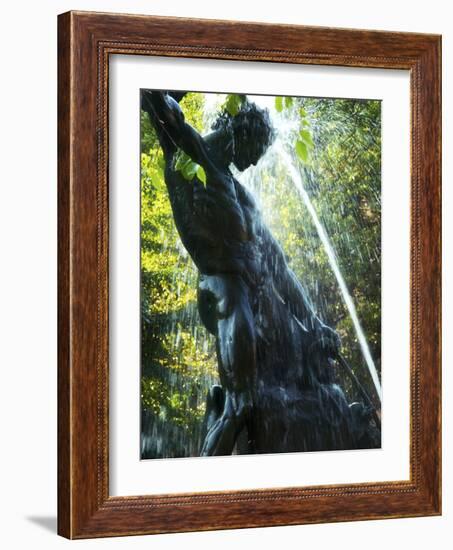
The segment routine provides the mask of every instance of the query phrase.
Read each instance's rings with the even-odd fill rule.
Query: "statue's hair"
[[[219,130],[232,131],[236,139],[239,131],[245,131],[249,137],[253,137],[254,144],[260,143],[263,151],[272,143],[275,137],[275,131],[271,122],[268,110],[260,108],[256,104],[245,99],[242,104],[240,110],[237,115],[233,116],[225,110],[220,114],[212,126],[212,130]]]

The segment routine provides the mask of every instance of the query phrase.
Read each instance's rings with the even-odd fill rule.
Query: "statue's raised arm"
[[[218,175],[219,170],[209,155],[207,145],[202,137],[191,125],[186,123],[183,111],[176,100],[169,94],[159,91],[142,91],[142,107],[149,115],[151,120],[158,131],[158,135],[165,155],[167,156],[179,149],[183,151],[196,163],[202,166],[207,174],[213,174]]]

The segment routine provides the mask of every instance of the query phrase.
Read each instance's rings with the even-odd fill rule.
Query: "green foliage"
[[[299,158],[303,163],[307,162],[308,158],[308,147],[304,140],[297,140],[296,143],[296,151]]]
[[[183,150],[179,150],[176,156],[175,167],[176,170],[180,171],[182,175],[187,181],[191,181],[195,176],[197,172],[198,166]]]
[[[232,116],[236,116],[239,112],[243,103],[245,100],[245,95],[237,94],[228,94],[224,103],[223,108]]]
[[[198,166],[196,173],[197,176],[200,181],[205,185],[206,185],[206,174],[204,169],[202,166]]]
[[[284,98],[284,103],[286,108],[291,108],[291,107],[293,104],[293,98],[288,96]]]
[[[305,129],[301,129],[299,133],[300,139],[306,146],[312,148],[314,145],[312,137],[310,131]]]
[[[314,146],[313,140],[311,135],[310,122],[307,117],[307,113],[304,107],[300,106],[300,99],[287,96],[283,97],[278,95],[275,99],[275,108],[278,113],[281,113],[285,110],[290,110],[296,105],[298,105],[299,123],[299,134],[295,142],[295,152],[300,161],[304,164],[308,162],[311,151]]]
[[[192,181],[195,176],[206,186],[206,175],[205,171],[203,167],[194,162],[183,150],[179,150],[176,156],[175,169],[181,172],[182,176],[188,181]]]

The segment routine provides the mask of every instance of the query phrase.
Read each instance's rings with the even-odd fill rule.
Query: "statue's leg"
[[[207,394],[206,401],[206,409],[204,421],[204,438],[206,434],[221,415],[223,411],[225,403],[225,393],[221,385],[213,385],[209,390]]]
[[[237,420],[231,395],[227,392],[225,398],[224,408],[221,415],[215,420],[208,431],[202,446],[201,456],[228,455],[232,453],[238,432],[237,425]]]
[[[248,289],[240,277],[231,277],[222,281],[222,291],[219,295],[219,282],[215,280],[217,297],[224,296],[221,300],[217,302],[217,351],[221,383],[225,390],[225,403],[222,413],[208,431],[201,452],[202,456],[231,454],[239,432],[246,426],[250,429],[252,411],[256,382],[256,346],[255,329],[253,315],[250,307]]]

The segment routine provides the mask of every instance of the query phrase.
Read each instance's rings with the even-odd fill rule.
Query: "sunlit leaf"
[[[301,139],[307,146],[312,147],[313,147],[313,140],[310,131],[306,130],[307,129],[302,129],[301,131],[300,129],[299,135]]]
[[[191,181],[195,176],[197,172],[199,165],[190,160],[189,162],[185,164],[181,171],[181,172],[183,176],[186,180]]]
[[[196,174],[199,180],[205,185],[206,185],[206,175],[205,171],[203,167],[199,165],[197,169]]]
[[[245,95],[235,94],[229,94],[226,99],[225,106],[226,111],[232,116],[236,116],[238,114],[245,99]]]
[[[275,99],[275,108],[277,111],[278,112],[282,112],[283,108],[283,99],[281,96],[277,96]]]
[[[306,143],[300,140],[299,139],[296,143],[296,151],[298,156],[302,162],[306,163],[308,159],[308,149]]]

